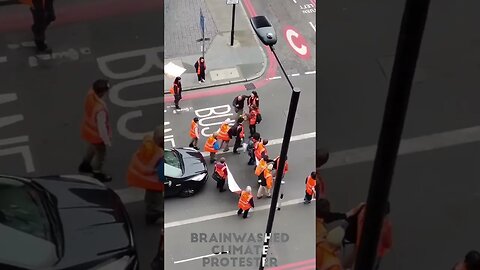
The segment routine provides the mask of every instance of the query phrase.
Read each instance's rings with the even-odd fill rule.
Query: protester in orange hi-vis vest
[[[199,132],[198,124],[199,120],[198,117],[194,117],[192,121],[190,127],[189,136],[191,137],[191,141],[189,145],[189,146],[194,148],[197,150],[199,150],[198,146]]]
[[[254,172],[255,170],[255,175],[260,176],[262,172],[266,169],[268,165],[269,157],[265,155],[259,162],[257,166],[256,165]]]
[[[220,145],[220,149],[223,148],[224,144],[225,144],[224,152],[228,151],[229,144],[230,138],[228,134],[228,130],[230,129],[230,120],[228,117],[221,125],[219,129],[217,131],[218,134],[217,139],[222,141]]]
[[[261,199],[265,194],[268,198],[272,197],[270,192],[273,185],[273,177],[271,172],[273,168],[273,164],[268,164],[267,166],[258,177],[260,184],[257,194],[257,199]]]
[[[216,132],[212,134],[207,140],[204,147],[204,151],[209,152],[210,154],[210,163],[212,164],[216,161],[215,156],[216,158],[216,154],[219,148],[219,145],[217,139],[218,134]]]
[[[144,199],[146,204],[146,220],[148,224],[155,223],[159,218],[163,216],[163,198],[164,184],[160,181],[157,170],[163,156],[164,151],[163,147],[164,143],[163,132],[163,128],[157,127],[154,132],[153,136],[149,135],[145,136],[142,144],[132,157],[127,173],[127,177],[128,185],[144,189],[146,190]]]
[[[313,195],[316,191],[315,189],[316,183],[316,172],[312,172],[306,179],[305,184],[306,182],[306,187],[305,194],[304,203],[307,204],[311,203],[312,197],[313,199]]]
[[[250,106],[250,112],[248,116],[249,120],[249,124],[250,136],[251,138],[256,132],[256,125],[260,122],[259,119],[260,112],[256,105],[254,104]]]
[[[195,70],[196,68],[197,74],[198,82],[201,83],[205,82],[205,76],[206,66],[204,57],[200,57],[198,61],[194,64]]]
[[[31,28],[34,36],[34,41],[38,52],[45,53],[51,53],[51,49],[47,45],[45,42],[45,33],[47,28],[52,22],[56,20],[56,17],[54,9],[53,0],[19,0],[20,3],[24,4],[29,6],[32,14],[33,20],[33,24]]]
[[[391,222],[388,216],[390,212],[390,204],[388,201],[384,214],[384,218],[379,240],[377,253],[377,257],[374,268],[375,270],[379,269],[381,259],[385,256],[387,252],[391,250],[393,243],[393,231]],[[358,247],[359,247],[362,234],[363,226],[365,218],[365,214],[366,206],[360,210],[358,215],[357,226],[357,233],[356,250],[358,253]]]
[[[217,184],[216,188],[221,192],[227,191],[224,188],[225,183],[227,180],[228,174],[227,165],[225,162],[225,158],[223,157],[221,158],[220,158],[219,162],[215,162],[214,171],[212,177],[215,181],[216,179]]]
[[[340,259],[340,254],[343,240],[345,233],[344,229],[339,226],[329,231],[325,239],[320,241],[316,246],[316,270],[343,270],[342,263]]]
[[[268,154],[267,150],[265,146],[268,144],[268,140],[266,139],[261,140],[263,141],[258,142],[256,146],[255,147],[255,151],[254,151],[256,159],[260,160],[261,159],[263,158],[263,155],[268,155]]]
[[[84,104],[84,114],[81,129],[81,135],[83,140],[87,142],[88,146],[87,150],[82,162],[79,167],[79,172],[86,173],[93,173],[94,177],[103,182],[108,182],[112,180],[110,176],[104,174],[102,170],[105,159],[106,151],[106,145],[111,147],[111,142],[112,132],[109,121],[109,113],[105,103],[102,99],[106,94],[110,87],[108,80],[98,80],[94,82],[92,89],[89,90]]]
[[[237,215],[241,215],[243,212],[243,219],[247,218],[249,210],[254,207],[254,202],[252,194],[251,186],[247,186],[245,190],[240,192],[240,198],[239,198]]]
[[[174,99],[175,109],[179,110],[181,109],[179,106],[179,102],[182,98],[182,90],[181,77],[176,77],[171,88],[170,89],[170,94],[174,95]]]
[[[273,161],[273,169],[275,170],[274,177],[276,177],[279,166],[280,160],[280,156],[277,156]],[[286,156],[285,165],[284,164],[284,169],[282,177],[281,184],[282,184],[286,183],[283,180],[285,176],[288,171],[288,156]]]

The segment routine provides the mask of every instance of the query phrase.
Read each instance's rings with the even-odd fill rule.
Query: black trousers
[[[202,73],[201,71],[199,75],[197,72],[197,75],[198,81],[205,80],[205,72],[203,71]]]
[[[179,105],[179,101],[181,100],[181,96],[179,95],[174,95],[174,102],[176,107],[180,106]]]
[[[33,24],[31,28],[34,36],[34,40],[37,47],[41,47],[45,45],[45,33],[48,26],[55,20],[55,16],[53,7],[53,3],[48,5],[47,5],[45,10],[31,8],[30,10],[32,14],[33,20]]]
[[[235,153],[237,150],[241,145],[241,140],[240,136],[236,136],[235,142],[233,150]]]
[[[243,218],[247,218],[249,210],[249,209],[244,211],[245,210],[243,210],[240,208],[237,213],[237,215],[238,215],[242,214],[243,211],[243,217]]]
[[[225,180],[220,180],[218,181],[217,182],[217,189],[222,190],[224,189],[225,184]]]
[[[250,134],[252,137],[254,133],[255,135],[256,131],[256,123],[255,125],[251,125],[249,126],[250,130]]]

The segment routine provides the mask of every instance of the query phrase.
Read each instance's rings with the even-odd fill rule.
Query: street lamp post
[[[288,114],[283,139],[280,156],[280,160],[277,169],[277,173],[275,178],[275,182],[267,224],[264,240],[259,270],[263,270],[265,266],[270,241],[271,237],[271,233],[277,205],[285,164],[287,154],[292,132],[297,108],[300,95],[300,88],[294,87],[283,67],[277,55],[273,46],[277,41],[274,29],[273,28],[268,20],[265,16],[257,16],[250,19],[251,23],[257,35],[264,45],[269,46],[289,84],[292,91]]]
[[[407,0],[401,26],[394,65],[393,67],[381,131],[371,179],[366,208],[365,222],[355,265],[355,270],[369,270],[373,269],[375,259],[377,255],[377,248],[384,217],[384,213],[388,200],[395,164],[408,105],[410,92],[421,43],[429,6],[429,0]]]

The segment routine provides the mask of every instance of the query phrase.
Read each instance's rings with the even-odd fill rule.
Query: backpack
[[[262,117],[260,113],[258,113],[256,117],[256,122],[257,124],[261,122],[262,121]]]

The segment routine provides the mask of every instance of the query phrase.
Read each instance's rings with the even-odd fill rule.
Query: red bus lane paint
[[[288,270],[301,269],[298,267],[314,267],[310,269],[314,269],[315,265],[316,259],[312,259],[308,260],[292,263],[271,268],[267,268],[267,270]]]
[[[310,0],[310,1],[316,8],[316,0]]]
[[[284,29],[284,35],[287,42],[291,47],[296,54],[301,58],[305,60],[310,58],[311,54],[310,55],[310,50],[307,44],[308,44],[305,38],[292,26],[286,26]]]
[[[83,2],[78,4],[60,5],[56,8],[56,15],[57,19],[50,27],[68,24],[85,22],[98,20],[114,16],[139,13],[142,12],[154,10],[162,10],[163,6],[163,1],[138,0],[134,2],[131,0],[120,0],[116,1],[112,0],[104,0],[102,1],[97,1]],[[17,9],[13,11],[8,15],[2,14],[0,21],[0,32],[10,32],[26,30],[30,31],[30,29],[32,22],[32,18],[27,6],[23,5],[19,5],[25,9]]]

